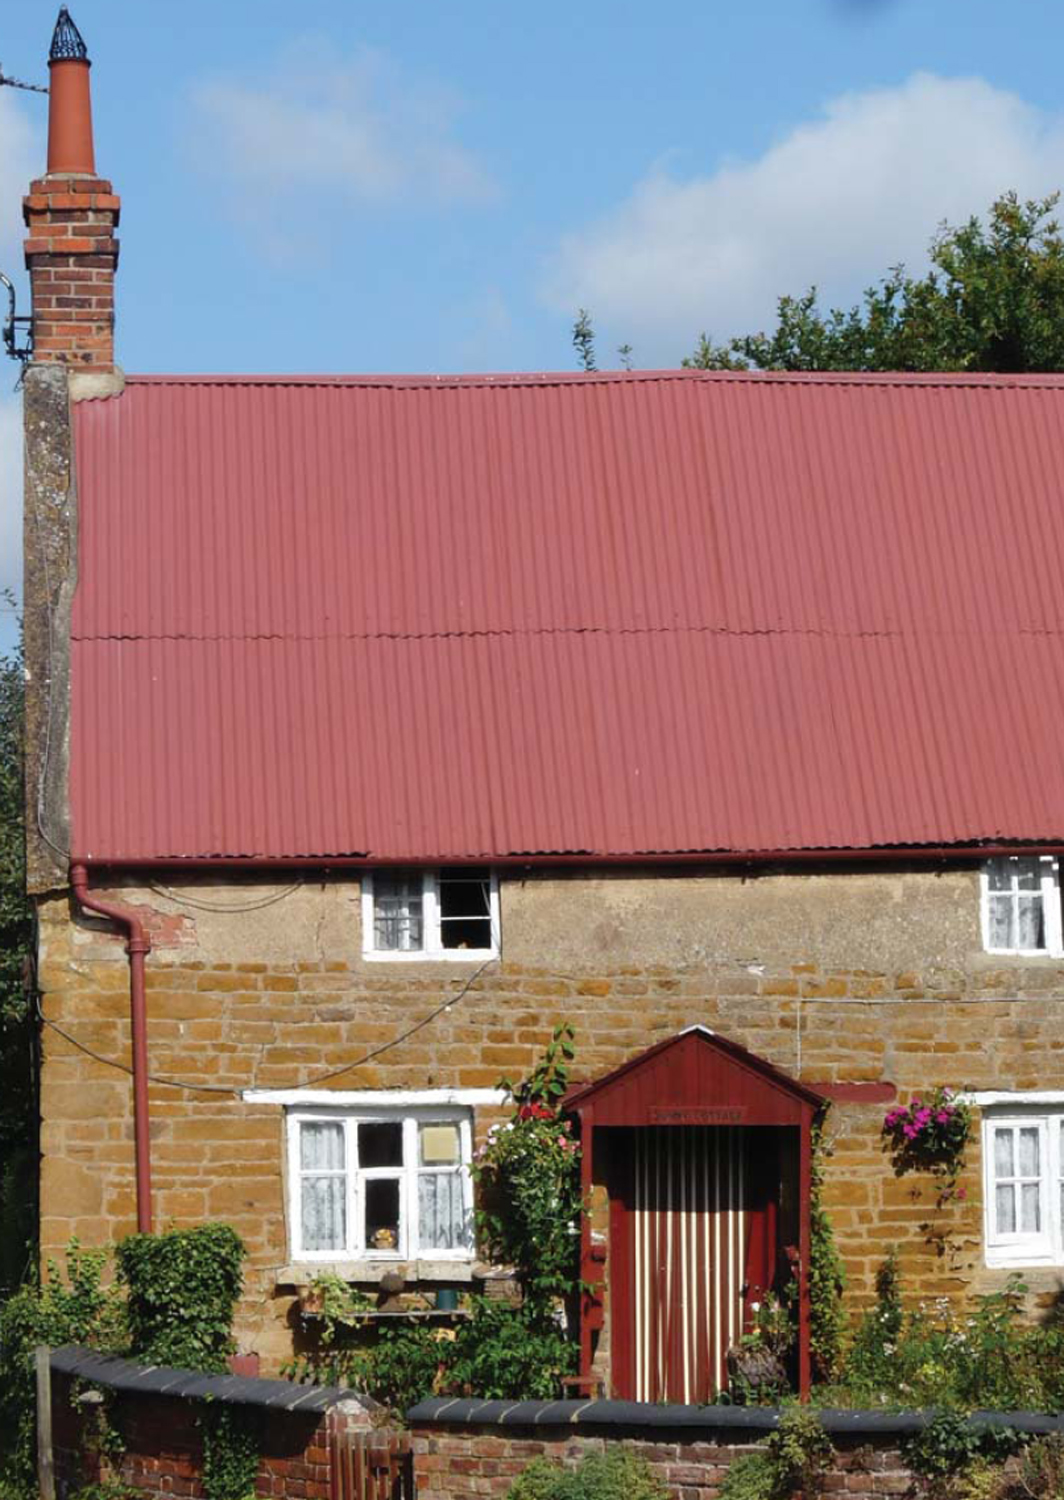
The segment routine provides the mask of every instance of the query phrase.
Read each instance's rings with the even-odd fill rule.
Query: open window
[[[363,885],[363,953],[366,958],[396,960],[427,959],[482,961],[499,954],[499,908],[497,879],[489,868],[482,866],[446,866],[431,870],[380,869],[365,877]]]

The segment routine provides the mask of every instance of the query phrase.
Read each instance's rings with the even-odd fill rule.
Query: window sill
[[[330,1262],[316,1261],[294,1262],[279,1268],[276,1273],[276,1285],[296,1287],[309,1284],[324,1275],[335,1276],[347,1282],[376,1284],[384,1274],[397,1273],[410,1283],[430,1282],[469,1283],[473,1280],[474,1257],[453,1260],[429,1258],[406,1260],[396,1257],[387,1258],[361,1259]]]
[[[378,963],[440,963],[449,964],[458,963],[481,964],[500,958],[499,951],[488,950],[448,949],[450,950],[423,950],[395,952],[385,951],[363,951],[362,957],[365,962]]]

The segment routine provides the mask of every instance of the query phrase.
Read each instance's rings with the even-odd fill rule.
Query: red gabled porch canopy
[[[698,1318],[700,1302],[707,1321],[710,1301],[719,1300],[722,1273],[708,1252],[711,1238],[706,1225],[698,1228],[697,1215],[720,1211],[721,1187],[709,1188],[710,1158],[713,1172],[729,1172],[728,1201],[742,1215],[753,1202],[747,1195],[751,1178],[776,1170],[771,1228],[761,1230],[775,1240],[782,1156],[769,1147],[758,1153],[759,1161],[741,1164],[738,1137],[748,1126],[772,1131],[768,1139],[778,1143],[780,1130],[794,1131],[786,1174],[796,1190],[797,1245],[794,1270],[798,1278],[798,1384],[804,1396],[810,1385],[808,1267],[810,1253],[812,1126],[827,1100],[819,1093],[735,1042],[697,1025],[652,1047],[598,1080],[579,1086],[568,1094],[565,1107],[580,1119],[584,1195],[603,1180],[601,1160],[596,1161],[596,1130],[651,1131],[657,1141],[657,1164],[661,1169],[661,1132],[664,1127],[666,1174],[664,1193],[655,1187],[655,1202],[667,1200],[666,1214],[675,1216],[675,1236],[694,1251],[677,1294],[684,1304],[679,1319]],[[589,1216],[582,1226],[582,1278],[593,1289],[584,1295],[581,1318],[581,1376],[590,1381],[594,1354],[594,1333],[603,1326],[603,1250],[595,1244]],[[624,1169],[610,1171],[610,1261],[624,1256],[630,1243],[632,1216],[647,1212]],[[618,1335],[638,1292],[628,1264],[613,1266],[610,1276],[613,1386],[622,1385],[626,1377],[618,1371],[628,1357],[627,1341]],[[691,1328],[690,1344],[704,1343],[715,1372],[723,1359],[722,1324],[715,1325],[713,1348],[708,1328]],[[735,1245],[728,1275],[736,1288],[749,1266],[748,1247]],[[678,1172],[668,1141],[679,1142],[683,1127],[693,1143],[690,1156],[684,1146]],[[687,1174],[679,1189],[681,1219],[677,1219],[674,1183]],[[669,1399],[639,1396],[632,1388],[621,1393],[635,1399]],[[658,1277],[660,1267],[655,1263],[649,1273]]]

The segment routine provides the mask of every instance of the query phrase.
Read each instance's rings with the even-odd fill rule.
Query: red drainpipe
[[[134,1108],[137,1221],[138,1232],[152,1233],[151,1179],[148,1090],[147,1029],[145,989],[145,958],[152,948],[140,918],[132,911],[103,901],[89,891],[87,870],[84,864],[76,863],[71,866],[71,884],[81,906],[122,925],[128,932],[127,951],[129,955]]]

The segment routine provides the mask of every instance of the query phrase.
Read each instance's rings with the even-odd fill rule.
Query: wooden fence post
[[[50,1350],[49,1346],[38,1346],[35,1351],[37,1422],[37,1460],[39,1492],[42,1500],[55,1500],[55,1484],[53,1451],[51,1383]]]

